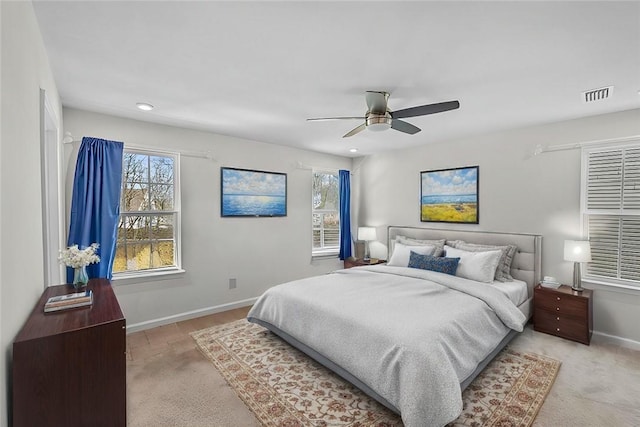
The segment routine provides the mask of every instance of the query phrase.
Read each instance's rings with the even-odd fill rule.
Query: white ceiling
[[[504,129],[565,120],[640,107],[640,2],[395,2],[288,2],[154,1],[132,2],[76,2],[34,1],[34,7],[62,101],[64,106],[208,131],[231,136],[347,156],[353,146],[362,155]],[[432,115],[405,119],[423,130],[412,136],[395,131],[363,132],[349,139],[341,136],[361,123],[357,121],[306,122],[309,117],[365,115],[365,90],[389,91],[390,110],[459,99],[460,109]],[[581,91],[614,85],[613,98],[590,104],[582,103]],[[147,114],[136,109],[135,103],[143,101],[157,106]]]

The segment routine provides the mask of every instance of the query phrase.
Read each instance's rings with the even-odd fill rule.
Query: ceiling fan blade
[[[364,123],[359,126],[355,128],[343,136],[343,138],[350,137],[362,131],[366,128],[366,124]]]
[[[320,121],[339,120],[352,120],[354,119],[365,120],[365,117],[328,117],[324,118],[309,118],[305,120],[310,121]]]
[[[401,120],[395,119],[392,122],[391,128],[405,133],[413,135],[414,134],[421,131],[421,129],[407,122]]]
[[[387,103],[389,95],[387,92],[366,91],[366,101],[369,111],[373,113],[381,114],[385,114],[387,110]]]
[[[457,100],[453,101],[431,104],[404,109],[392,112],[391,113],[392,118],[396,119],[399,118],[403,118],[419,116],[432,114],[451,110],[459,108],[460,104]]]

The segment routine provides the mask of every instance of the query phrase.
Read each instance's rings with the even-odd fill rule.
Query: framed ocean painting
[[[427,171],[421,171],[421,191],[420,206],[422,222],[437,222],[479,224],[479,166]]]
[[[287,175],[282,173],[233,168],[221,167],[221,217],[278,217],[287,215]]]

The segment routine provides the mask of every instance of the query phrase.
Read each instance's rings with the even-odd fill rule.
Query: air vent
[[[582,95],[583,103],[587,103],[604,100],[612,96],[613,92],[613,86],[606,87],[595,89],[583,92]]]

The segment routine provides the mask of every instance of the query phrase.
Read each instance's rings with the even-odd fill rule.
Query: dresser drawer
[[[588,312],[588,303],[587,299],[570,295],[553,292],[543,291],[536,290],[534,295],[535,301],[535,307],[547,310],[557,314],[560,314],[569,316],[586,317]]]
[[[580,319],[560,314],[556,314],[545,310],[537,309],[534,312],[534,330],[550,334],[588,344],[590,336],[589,326],[585,319]]]

